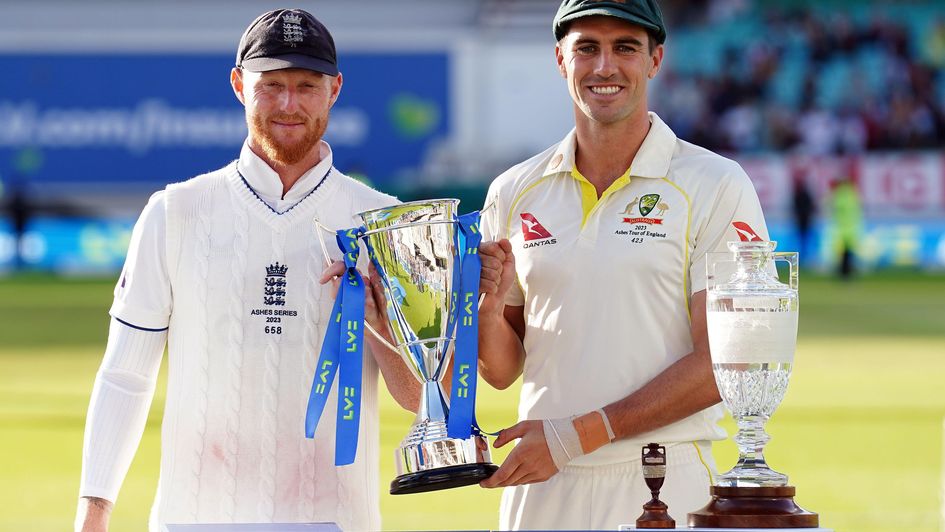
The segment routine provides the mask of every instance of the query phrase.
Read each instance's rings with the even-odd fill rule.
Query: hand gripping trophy
[[[488,477],[498,468],[491,461],[487,439],[477,429],[473,415],[477,374],[478,332],[477,318],[479,273],[478,242],[478,212],[457,217],[458,199],[417,201],[359,213],[364,226],[335,233],[347,268],[335,304],[333,326],[328,329],[317,367],[306,422],[306,434],[312,438],[337,366],[341,364],[336,445],[336,465],[351,463],[356,447],[357,416],[352,413],[359,403],[360,355],[350,356],[347,364],[344,357],[350,348],[346,341],[356,342],[363,332],[363,284],[356,268],[359,240],[363,240],[384,287],[387,321],[395,346],[376,333],[378,339],[400,355],[422,386],[419,410],[413,426],[395,454],[398,475],[391,484],[391,494],[408,494],[475,484]],[[450,402],[441,384],[452,357],[454,363]],[[345,368],[355,367],[358,375],[345,378]]]
[[[706,507],[688,515],[688,525],[696,527],[742,527],[790,528],[818,526],[818,515],[801,509],[793,502],[795,488],[787,483],[787,476],[769,468],[763,456],[763,449],[769,438],[763,426],[782,400],[790,377],[796,344],[798,320],[797,252],[774,253],[775,241],[728,242],[730,253],[708,261],[707,325],[714,376],[723,402],[737,423],[738,431],[734,439],[739,449],[739,460],[731,470],[718,476],[715,485],[710,488],[712,499]],[[786,261],[789,266],[789,284],[785,285],[777,280],[773,261]],[[716,274],[732,272],[728,278]]]

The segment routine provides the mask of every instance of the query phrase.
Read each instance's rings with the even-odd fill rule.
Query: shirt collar
[[[297,203],[307,196],[321,181],[332,166],[333,158],[330,146],[324,141],[319,141],[319,150],[320,162],[306,172],[297,180],[282,199],[282,191],[283,186],[278,174],[262,159],[250,149],[247,138],[243,145],[237,165],[237,169],[258,196],[271,206]]]
[[[669,127],[653,112],[649,112],[651,127],[632,163],[630,169],[630,176],[634,177],[655,178],[662,178],[667,176],[673,154],[676,148],[677,137]],[[548,175],[561,172],[571,174],[574,164],[576,141],[576,129],[572,129],[566,137],[562,140],[549,161],[543,175]]]
[[[574,161],[576,142],[576,129],[572,129],[564,139],[559,144],[546,166],[543,176],[546,176],[558,173],[564,173],[571,174],[574,166]]]
[[[676,149],[677,138],[673,131],[653,112],[649,113],[651,125],[650,129],[634,159],[631,165],[630,174],[635,177],[658,178],[664,178],[668,174],[673,154]]]

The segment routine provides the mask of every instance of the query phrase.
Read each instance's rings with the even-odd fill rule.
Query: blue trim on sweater
[[[134,329],[149,332],[162,332],[168,330],[168,327],[161,328],[157,329],[153,328],[148,328],[137,326],[133,324],[124,321],[118,318],[113,316],[114,319],[122,324]]]
[[[307,194],[295,204],[290,207],[283,212],[279,212],[274,209],[258,195],[254,189],[250,185],[244,176],[237,169],[237,172],[243,183],[257,199],[261,202],[272,212],[277,215],[283,215],[289,212],[304,201],[316,191],[317,191],[326,180],[333,168],[331,166],[316,186]]]

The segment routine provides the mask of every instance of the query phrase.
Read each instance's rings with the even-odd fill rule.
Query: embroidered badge
[[[647,194],[640,198],[639,203],[639,211],[642,216],[648,215],[656,206],[659,200],[660,196],[659,194]]]
[[[617,229],[614,234],[629,236],[631,244],[641,244],[648,239],[665,239],[667,234],[664,229],[651,227],[658,225],[664,225],[664,216],[670,208],[669,204],[661,200],[660,194],[652,193],[638,197],[634,197],[632,201],[626,205],[625,209],[618,214],[622,223],[633,225],[628,229]]]
[[[287,285],[286,276],[288,265],[281,265],[277,261],[276,263],[266,267],[267,273],[265,280],[264,295],[264,304],[268,306],[285,306],[286,287]]]
[[[298,43],[303,42],[304,36],[304,30],[301,25],[302,19],[301,15],[291,13],[287,13],[282,17],[283,27],[283,37],[285,43],[292,47],[297,47]]]
[[[266,274],[264,286],[263,308],[251,308],[249,314],[256,320],[262,320],[262,330],[267,335],[281,335],[289,328],[283,329],[290,324],[291,320],[299,315],[299,311],[289,308],[285,308],[286,302],[287,274],[288,266],[277,262],[266,267]]]
[[[623,223],[636,224],[641,224],[660,225],[664,222],[662,218],[670,207],[665,201],[660,201],[660,194],[647,194],[641,197],[636,197],[628,204],[623,212],[619,213],[623,219]],[[634,217],[635,211],[638,213],[639,217]],[[652,212],[653,216],[648,217]]]

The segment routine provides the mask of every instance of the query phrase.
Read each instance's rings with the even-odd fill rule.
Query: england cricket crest
[[[639,203],[639,212],[641,216],[646,216],[656,207],[658,203],[660,198],[660,194],[646,194],[640,198]]]
[[[283,27],[283,38],[285,43],[292,47],[297,47],[299,43],[303,42],[304,38],[304,30],[301,25],[302,21],[302,16],[294,13],[287,13],[282,17]]]
[[[281,265],[277,262],[266,268],[266,274],[264,292],[264,304],[271,306],[284,306],[286,293],[286,276],[288,265]]]

